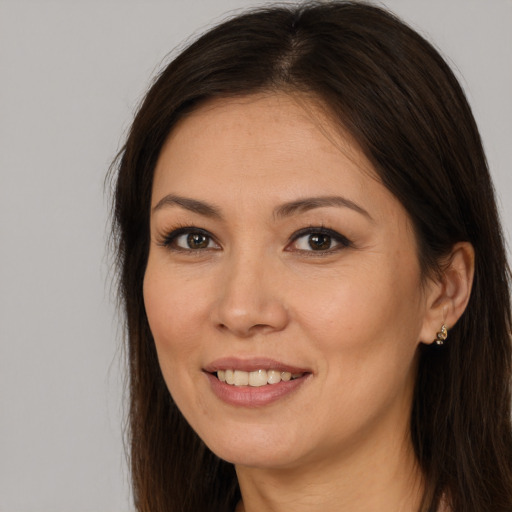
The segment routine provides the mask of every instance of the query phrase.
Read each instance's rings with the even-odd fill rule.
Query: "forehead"
[[[273,186],[289,189],[296,183],[324,186],[351,176],[352,186],[359,182],[362,187],[368,179],[375,181],[377,176],[371,165],[351,138],[342,131],[341,127],[333,123],[319,103],[303,96],[283,94],[262,94],[236,98],[210,100],[185,117],[175,126],[162,149],[155,172],[154,186],[176,187],[187,186],[193,183],[222,182],[225,186],[237,182],[259,184],[263,182]]]

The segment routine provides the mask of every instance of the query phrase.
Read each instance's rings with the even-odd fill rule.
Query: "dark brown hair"
[[[120,295],[125,308],[130,378],[129,434],[135,503],[139,512],[232,512],[239,495],[234,468],[211,453],[184,420],[170,396],[161,375],[143,303],[142,286],[149,247],[149,217],[153,173],[162,145],[178,120],[208,98],[238,96],[264,91],[305,92],[320,101],[333,119],[356,140],[385,185],[405,207],[415,227],[420,259],[425,276],[440,273],[440,263],[457,241],[470,241],[476,252],[474,284],[468,307],[442,348],[422,345],[410,426],[415,450],[426,484],[421,511],[435,511],[444,492],[456,512],[512,511],[511,355],[509,274],[492,185],[476,124],[461,87],[443,59],[428,42],[388,12],[368,4],[342,1],[271,7],[242,14],[210,30],[182,52],[160,73],[143,101],[118,159],[114,203],[114,233],[118,256]]]

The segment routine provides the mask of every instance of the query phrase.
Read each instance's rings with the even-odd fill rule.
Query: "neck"
[[[237,512],[257,512],[264,510],[271,512],[310,512],[320,510],[324,512],[380,512],[384,509],[399,512],[408,512],[419,510],[423,488],[422,474],[418,467],[409,435],[400,439],[388,439],[378,444],[373,443],[336,458],[328,464],[325,460],[302,462],[293,467],[275,469],[236,467],[243,500],[237,508]]]

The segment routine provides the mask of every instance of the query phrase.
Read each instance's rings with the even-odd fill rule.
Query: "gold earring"
[[[448,333],[446,326],[443,324],[440,330],[436,335],[436,339],[434,341],[435,344],[439,345],[443,345],[445,340],[447,339]]]

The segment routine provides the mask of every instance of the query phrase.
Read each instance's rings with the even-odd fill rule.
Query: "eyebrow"
[[[353,210],[363,215],[373,222],[373,219],[369,213],[363,208],[349,199],[339,196],[322,196],[318,197],[305,198],[286,203],[276,208],[273,215],[278,218],[282,218],[290,216],[296,213],[302,213],[316,208],[327,207],[345,207]]]
[[[164,197],[153,207],[152,211],[153,213],[167,206],[178,206],[182,208],[206,217],[222,219],[222,216],[219,208],[206,202],[180,196],[169,194]]]
[[[313,209],[325,207],[345,207],[353,210],[363,215],[373,221],[371,215],[363,208],[349,199],[339,196],[320,196],[300,199],[285,203],[279,206],[274,210],[273,214],[275,218],[285,218],[297,213],[303,213]],[[153,213],[165,207],[170,207],[177,206],[203,216],[219,219],[223,218],[220,208],[207,202],[176,195],[170,194],[162,198],[152,209]]]

